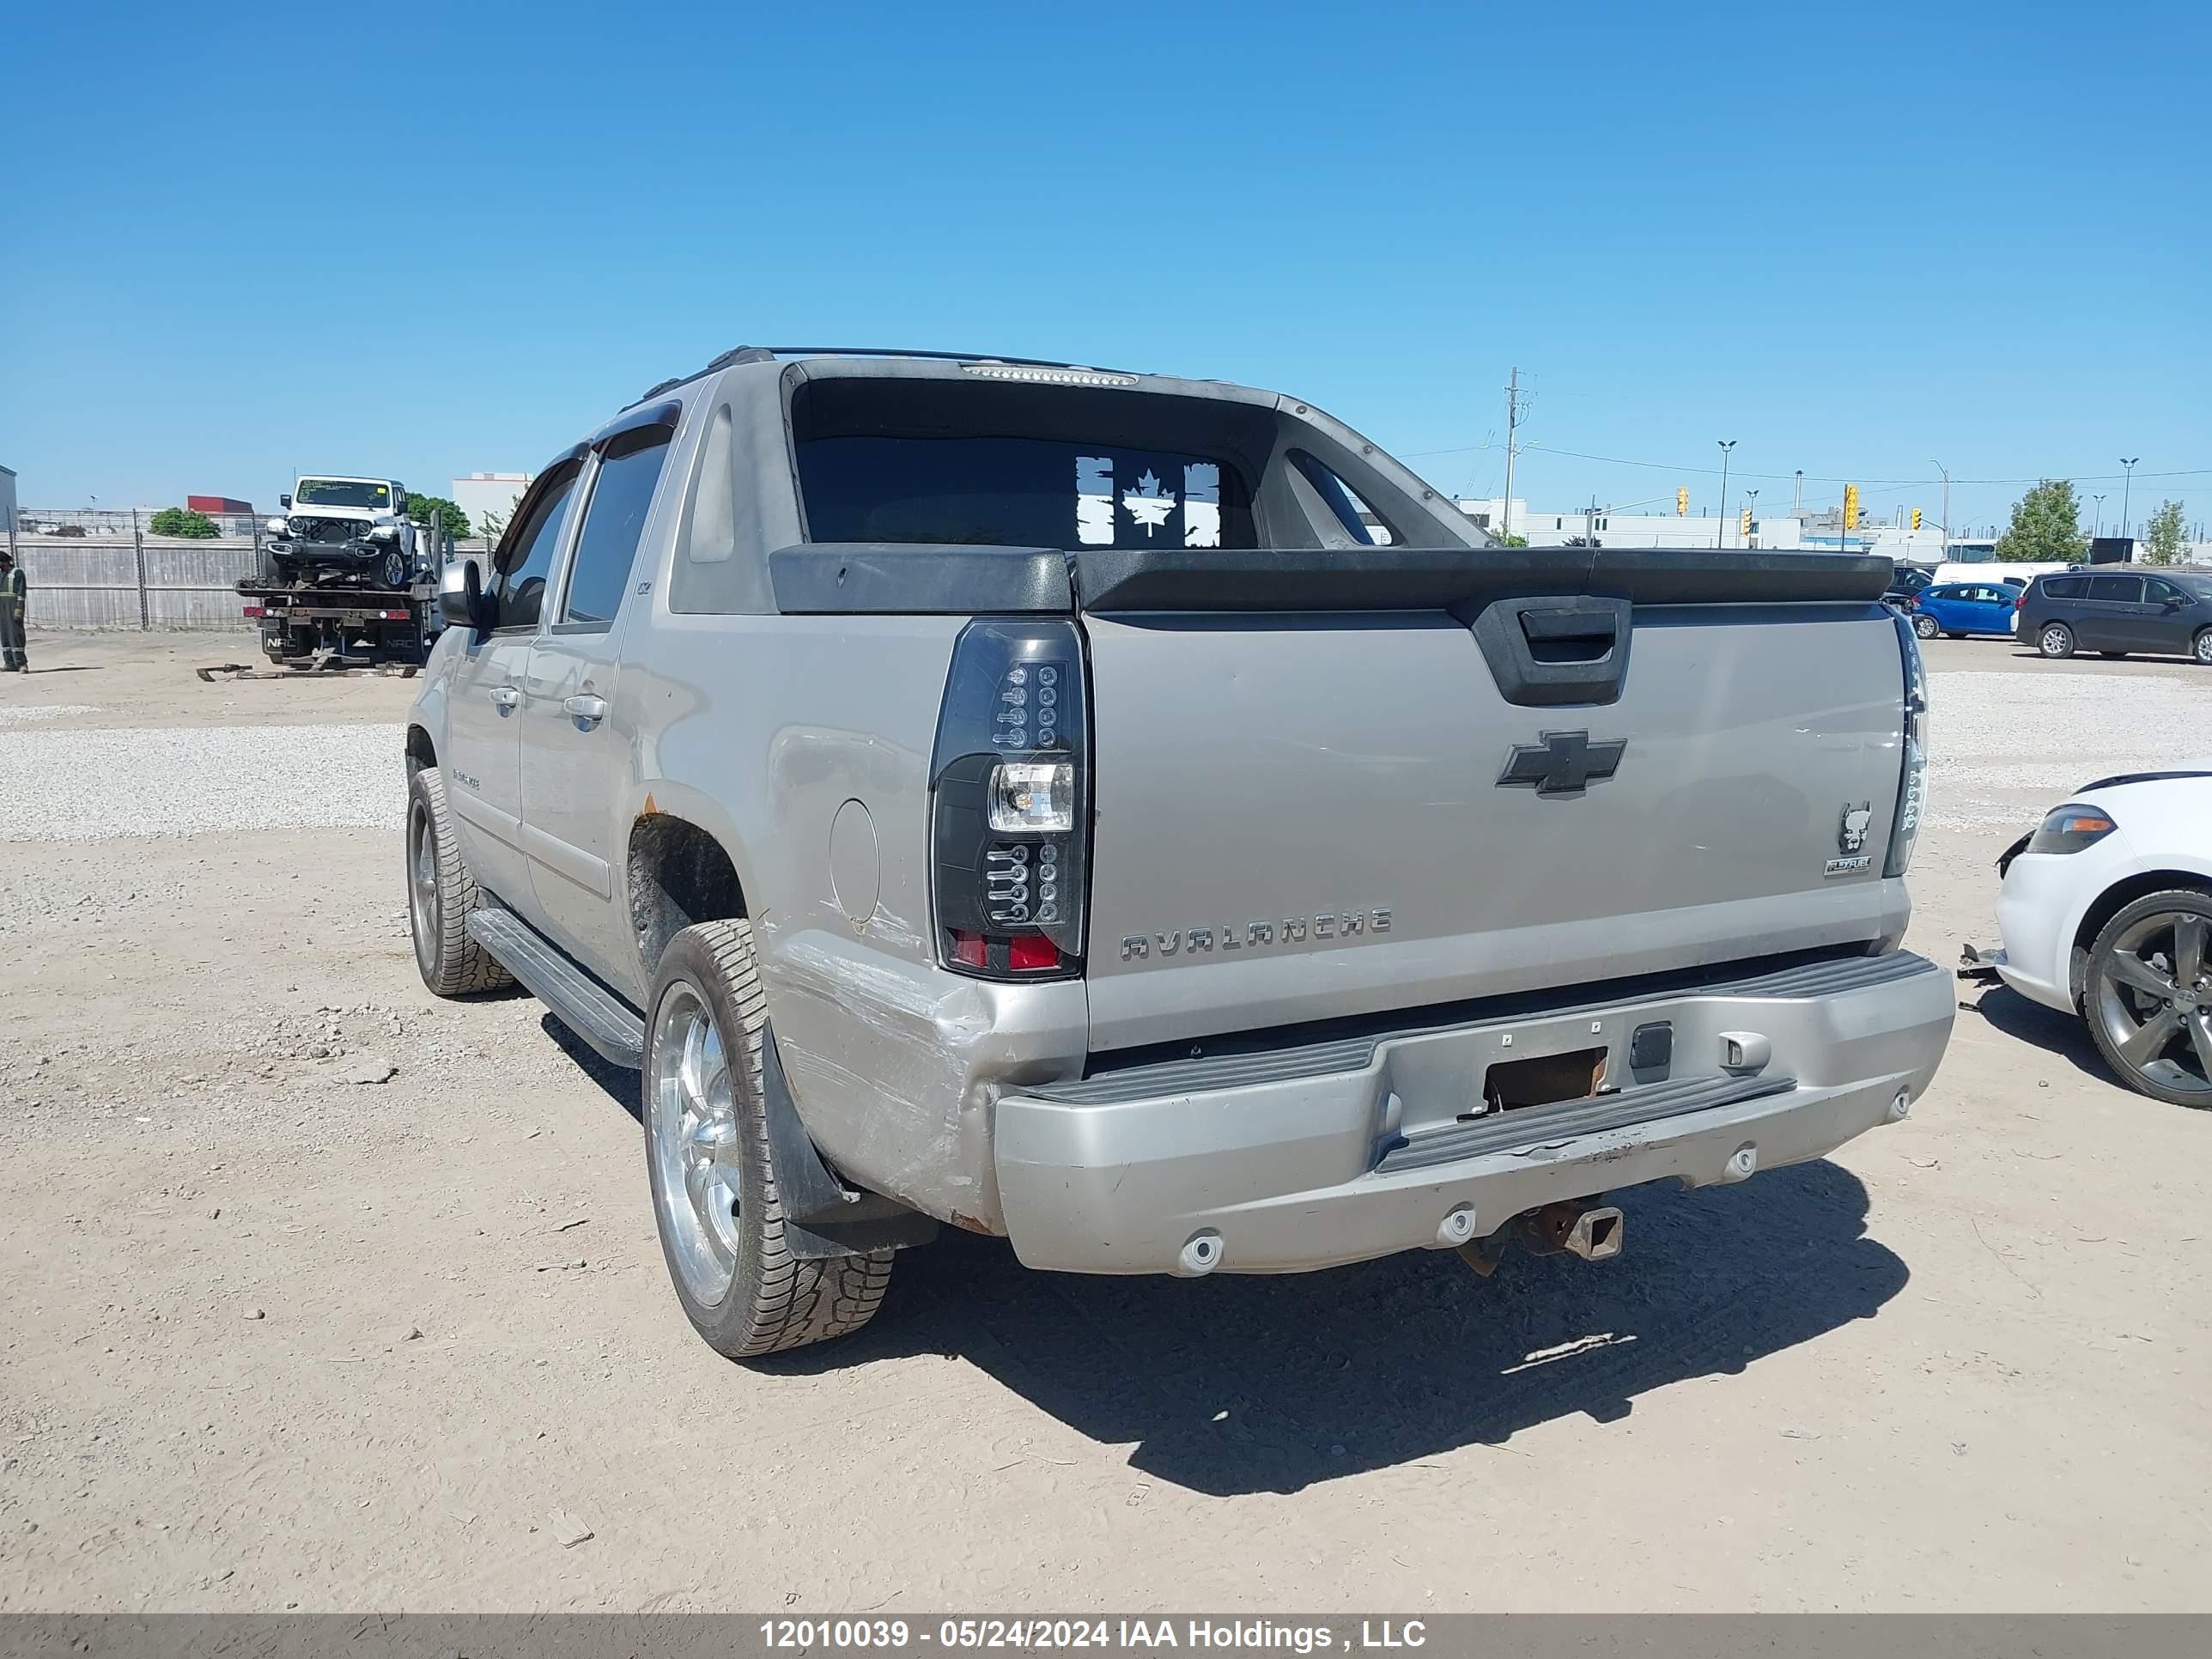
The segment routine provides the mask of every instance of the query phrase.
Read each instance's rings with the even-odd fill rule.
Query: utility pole
[[[1952,538],[1952,531],[1948,520],[1948,493],[1950,483],[1947,467],[1931,459],[1931,465],[1936,465],[1942,480],[1942,507],[1941,528],[1944,544],[1942,552],[1947,556],[1948,544]]]
[[[1726,505],[1729,465],[1732,450],[1737,441],[1716,441],[1722,452],[1723,464],[1722,474],[1720,495],[1720,523],[1717,528],[1716,543],[1717,551],[1723,546],[1726,531],[1727,509]]]
[[[2132,469],[2141,458],[2121,458],[2121,462],[2125,471],[2126,482],[2124,485],[2124,501],[2122,519],[2119,528],[2119,535],[2124,538],[2130,538],[2129,520],[2129,501],[2131,490]]]
[[[1510,370],[1508,390],[1508,436],[1506,448],[1504,478],[1504,495],[1501,516],[1504,537],[1510,537],[1517,416],[1521,405],[1517,387],[1517,365]]]

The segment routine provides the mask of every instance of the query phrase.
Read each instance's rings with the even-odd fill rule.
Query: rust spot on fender
[[[990,1228],[981,1219],[955,1211],[951,1217],[951,1224],[972,1232],[987,1236],[994,1236]]]
[[[657,815],[658,809],[653,795],[649,792],[642,805],[641,816],[653,816]]]

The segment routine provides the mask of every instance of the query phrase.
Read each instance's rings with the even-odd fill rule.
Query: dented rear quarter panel
[[[993,1085],[1070,1076],[1083,1064],[1088,1012],[1081,982],[1007,987],[963,978],[937,967],[928,937],[928,770],[941,692],[963,618],[953,617],[658,616],[623,675],[635,732],[635,799],[698,823],[730,851],[746,896],[775,1041],[804,1121],[818,1145],[850,1177],[941,1218],[995,1231],[1000,1224],[988,1133]],[[877,849],[873,902],[848,915],[831,878],[831,828],[848,801],[865,806]],[[647,989],[641,964],[629,964],[628,989],[641,1001]]]

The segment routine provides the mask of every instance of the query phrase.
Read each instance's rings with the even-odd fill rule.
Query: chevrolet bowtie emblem
[[[1570,796],[1583,793],[1587,783],[1610,779],[1617,770],[1626,749],[1625,740],[1592,742],[1587,731],[1542,733],[1540,744],[1515,745],[1497,782],[1499,787],[1532,787],[1540,796]]]

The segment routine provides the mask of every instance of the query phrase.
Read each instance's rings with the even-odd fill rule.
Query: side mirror
[[[2185,599],[2180,595],[2168,595],[2162,602],[2165,609],[2168,611],[2179,611],[2185,606]]]
[[[292,495],[287,493],[280,495],[280,504],[283,508],[289,510],[294,506],[294,499]]]
[[[445,565],[441,574],[438,599],[440,615],[448,626],[468,627],[478,632],[489,632],[495,619],[495,600],[483,594],[479,562],[471,557]]]

